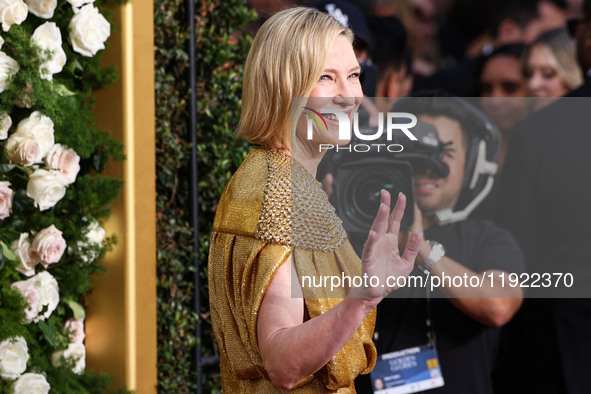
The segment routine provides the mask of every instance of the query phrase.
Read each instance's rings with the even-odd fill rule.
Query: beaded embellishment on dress
[[[284,153],[277,151],[268,150],[266,158],[268,167],[268,175],[263,204],[258,224],[257,238],[273,243],[279,243],[307,250],[328,252],[337,249],[346,239],[346,234],[341,221],[338,217],[326,194],[322,189],[319,182],[314,179],[301,164]]]

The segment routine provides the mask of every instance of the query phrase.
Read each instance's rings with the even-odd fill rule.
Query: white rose
[[[11,161],[26,166],[30,166],[41,161],[43,157],[41,148],[33,135],[14,133],[8,139],[5,148],[6,157]]]
[[[0,343],[0,376],[5,379],[17,379],[26,369],[29,358],[27,343],[23,337],[18,336],[18,337],[6,339]]]
[[[19,70],[19,66],[17,62],[2,51],[0,51],[0,93],[4,91],[7,88],[8,84],[12,78]]]
[[[86,238],[87,236],[87,242],[79,241],[77,243],[78,248],[80,252],[80,259],[86,263],[93,260],[97,258],[98,254],[97,247],[100,249],[102,246],[106,233],[105,231],[95,219],[89,225],[87,228]]]
[[[108,22],[95,6],[88,4],[79,9],[74,8],[75,14],[69,24],[69,40],[74,50],[81,55],[88,57],[92,57],[100,50],[105,48],[104,43],[110,35],[110,26]]]
[[[4,40],[0,35],[0,50],[3,45],[5,41]]]
[[[53,366],[58,367],[62,365],[61,359],[63,355],[63,357],[70,362],[74,361],[74,365],[72,371],[77,374],[82,374],[86,366],[85,361],[86,353],[84,344],[69,344],[67,349],[59,351],[53,353],[51,359]]]
[[[0,22],[2,23],[2,27],[5,32],[8,31],[13,24],[21,24],[26,18],[28,14],[28,9],[26,4],[21,0],[0,0]]]
[[[92,3],[95,1],[93,0],[67,0],[72,6],[73,7],[79,8],[83,6],[85,4]]]
[[[49,117],[42,114],[38,111],[33,111],[29,117],[20,121],[17,127],[15,134],[25,136],[32,136],[37,142],[41,150],[42,158],[45,157],[55,142],[54,135],[54,123]]]
[[[106,233],[104,229],[100,225],[98,221],[94,220],[88,227],[88,231],[86,235],[90,243],[101,246],[104,240]]]
[[[39,313],[43,310],[44,306],[47,306],[46,312],[39,316],[39,320],[44,320],[49,318],[59,303],[59,287],[55,278],[47,271],[43,271],[32,278],[27,280],[33,281],[39,295],[39,307],[40,305]]]
[[[61,72],[66,62],[66,55],[62,47],[62,39],[60,30],[54,22],[46,22],[38,27],[34,32],[32,38],[33,42],[42,49],[52,51],[50,58],[40,65],[40,74],[42,79],[52,80],[52,75]]]
[[[36,234],[31,247],[32,251],[38,256],[42,265],[46,268],[51,264],[59,262],[66,248],[66,242],[62,236],[62,232],[52,225],[40,231]]]
[[[24,0],[28,6],[29,12],[40,18],[49,19],[53,17],[54,11],[57,5],[57,0]]]
[[[77,175],[80,170],[80,158],[75,151],[60,144],[55,144],[50,150],[45,158],[45,163],[47,167],[58,170],[60,174],[64,179],[67,185],[74,183]]]
[[[26,373],[21,376],[15,383],[13,389],[13,394],[48,394],[51,388],[44,375],[32,373]]]
[[[27,186],[27,195],[33,199],[36,207],[43,211],[53,207],[58,202],[63,198],[66,192],[66,184],[63,178],[58,171],[38,169],[30,176]]]
[[[84,318],[70,318],[64,325],[64,329],[66,332],[70,332],[71,338],[71,342],[74,344],[82,344],[85,338],[84,325]]]
[[[12,212],[12,205],[14,194],[13,190],[10,187],[10,182],[6,181],[0,181],[0,221],[10,216]]]
[[[28,301],[35,292],[38,299],[35,306],[29,301],[29,307],[31,311],[27,311],[27,321],[37,322],[49,318],[59,303],[59,289],[58,284],[54,277],[47,271],[43,271],[24,281],[14,282],[11,287],[19,290]],[[39,313],[46,308],[43,314]]]
[[[19,239],[14,241],[11,245],[11,249],[19,259],[21,264],[17,267],[17,271],[28,277],[34,276],[35,272],[35,267],[39,262],[39,258],[37,254],[32,250],[31,245],[29,241],[29,234],[25,233],[21,233]]]
[[[0,140],[5,140],[8,136],[8,131],[12,125],[12,121],[11,117],[7,114],[5,114],[0,116]]]

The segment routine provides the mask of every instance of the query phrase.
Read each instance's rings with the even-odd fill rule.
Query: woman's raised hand
[[[405,277],[412,271],[417,253],[422,240],[422,232],[412,232],[402,256],[399,254],[398,243],[398,238],[400,230],[400,225],[406,205],[406,196],[400,193],[394,210],[389,215],[391,197],[389,192],[381,190],[381,203],[362,253],[362,263],[363,275],[368,279],[364,281],[364,287],[357,288],[352,291],[350,297],[376,298],[376,304],[391,292],[397,289],[396,278]],[[380,281],[371,278],[376,276]]]

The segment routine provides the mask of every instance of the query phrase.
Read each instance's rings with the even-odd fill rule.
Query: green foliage
[[[193,250],[192,230],[189,225],[189,186],[190,138],[187,130],[189,122],[188,56],[186,47],[189,31],[186,21],[184,0],[162,0],[155,3],[156,81],[157,182],[158,238],[158,387],[165,392],[187,392],[195,390],[196,370],[192,356],[195,346],[201,346],[204,355],[216,355],[215,340],[209,323],[207,279],[207,254],[215,207],[225,184],[246,155],[248,145],[232,137],[240,112],[240,94],[242,79],[242,68],[251,39],[241,33],[246,23],[254,19],[254,13],[248,10],[244,0],[210,1],[196,1],[196,8],[197,108],[197,120],[199,195],[199,222],[200,244],[199,251]],[[199,318],[193,311],[195,271],[193,260],[196,251],[201,264],[201,272],[197,273],[199,279],[203,306]],[[211,368],[204,380],[203,389],[217,391],[220,385],[219,368]],[[202,326],[204,343],[197,343],[194,333],[198,321]]]
[[[27,334],[27,328],[19,322],[24,321],[25,315],[24,310],[26,305],[23,297],[17,292],[11,290],[9,286],[4,285],[0,287],[0,341],[6,338],[21,336],[25,337]],[[6,284],[21,280],[20,276],[16,271],[17,261],[4,261],[4,266],[0,271],[0,284]]]
[[[155,50],[157,185],[158,297],[158,389],[167,392],[194,392],[195,370],[191,357],[195,341],[193,330],[198,321],[192,310],[191,232],[187,223],[189,206],[186,168],[190,154],[190,147],[186,140],[188,95],[187,80],[188,57],[185,46],[189,33],[185,22],[184,1],[155,1],[155,42],[159,44]]]
[[[79,375],[71,372],[71,365],[53,366],[50,359],[54,352],[65,349],[70,342],[69,333],[64,331],[64,323],[70,318],[84,315],[85,296],[92,291],[91,275],[104,273],[104,268],[95,260],[109,251],[116,237],[107,238],[103,248],[88,243],[87,230],[91,220],[102,222],[109,216],[109,205],[120,193],[122,181],[101,175],[108,160],[120,160],[124,158],[122,144],[97,127],[93,112],[93,92],[116,80],[116,69],[102,67],[100,63],[101,52],[92,57],[85,57],[73,51],[67,40],[68,26],[74,12],[68,2],[60,0],[51,21],[56,23],[61,32],[67,61],[63,70],[50,81],[40,78],[39,67],[54,54],[31,43],[31,36],[34,30],[47,21],[29,14],[21,25],[13,25],[1,35],[5,42],[1,50],[19,63],[19,69],[0,96],[0,116],[9,115],[13,122],[9,135],[15,132],[20,121],[28,117],[35,110],[50,118],[54,125],[55,141],[74,150],[81,158],[81,169],[74,184],[69,185],[65,196],[52,208],[40,212],[26,192],[29,177],[34,169],[9,162],[4,152],[7,141],[0,141],[0,181],[9,181],[15,193],[11,215],[0,222],[0,341],[17,336],[25,337],[30,356],[26,372],[44,373],[54,393],[103,393],[109,388],[111,380],[109,375],[88,370]],[[48,319],[26,323],[25,316],[26,301],[18,291],[11,288],[12,283],[28,279],[16,270],[21,262],[6,249],[24,233],[28,233],[32,242],[34,234],[52,225],[60,230],[68,248],[58,263],[50,265],[47,270],[58,282],[60,302]],[[12,381],[0,378],[0,393],[11,392]],[[97,257],[87,262],[81,260],[81,255]],[[36,268],[37,273],[46,270],[39,263]],[[109,1],[96,1],[95,6]]]

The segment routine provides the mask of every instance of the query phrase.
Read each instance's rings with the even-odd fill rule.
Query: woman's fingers
[[[365,266],[371,275],[399,275],[403,273],[407,276],[406,267],[412,267],[422,241],[422,231],[414,231],[410,236],[404,252],[401,257],[398,253],[398,243],[397,239],[400,228],[400,223],[404,214],[406,203],[406,196],[400,192],[397,203],[392,213],[389,214],[390,197],[386,191],[382,191],[381,200],[381,204],[363,249],[362,258]]]
[[[362,252],[362,259],[363,261],[367,261],[373,254],[373,253],[375,246],[377,236],[375,232],[371,230],[365,243]]]
[[[397,236],[399,232],[400,228],[400,224],[404,214],[406,203],[406,197],[403,193],[399,193],[398,198],[396,205],[394,209],[390,215],[389,221],[388,232],[393,233]]]
[[[388,217],[390,210],[390,202],[391,198],[389,192],[381,189],[381,203],[376,216],[372,225],[371,230],[380,235],[386,232],[388,228]]]

